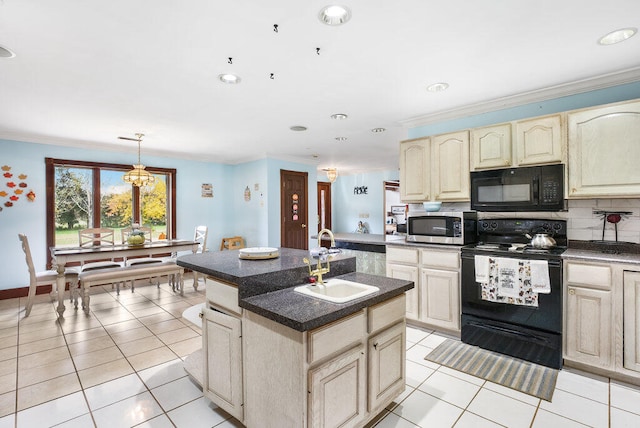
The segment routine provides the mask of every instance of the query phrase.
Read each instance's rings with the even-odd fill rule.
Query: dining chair
[[[47,285],[52,285],[52,290],[56,290],[57,270],[36,271],[33,262],[29,244],[27,236],[23,234],[18,234],[25,255],[26,263],[28,268],[30,280],[26,306],[25,307],[25,317],[28,317],[31,311],[37,287]],[[78,290],[78,270],[73,268],[65,268],[65,281],[69,279],[70,285],[70,292],[72,301],[77,308]]]
[[[110,228],[86,228],[78,231],[79,237],[79,246],[84,247],[103,246],[108,245],[115,246],[114,235],[114,230]],[[84,272],[89,270],[109,268],[122,267],[122,264],[111,259],[112,260],[85,263],[81,263],[81,271]]]
[[[161,263],[165,262],[165,259],[157,257],[138,257],[140,258],[126,259],[125,257],[124,264],[126,266],[136,266],[150,264]],[[152,227],[140,226],[135,228],[136,229],[142,232],[145,239],[144,243],[148,243],[152,242]],[[133,232],[134,227],[128,227],[121,229],[121,240],[123,244],[127,244],[129,235]],[[149,282],[153,284],[153,279],[158,277],[149,277]],[[134,289],[134,280],[131,280],[131,289]],[[159,278],[156,283],[158,288],[160,283]]]
[[[199,225],[195,227],[193,240],[198,242],[198,249],[195,253],[203,253],[207,251],[208,226],[204,225]],[[169,280],[169,284],[175,292],[178,284],[176,282],[177,279],[175,275],[173,275],[168,278]],[[166,262],[171,262],[175,263],[177,259],[177,254],[173,253],[171,257],[163,260]],[[194,288],[197,290],[199,279],[196,272],[194,272]]]
[[[220,247],[220,251],[226,250],[230,250],[241,249],[245,247],[244,240],[241,236],[236,236],[232,237],[222,238]]]

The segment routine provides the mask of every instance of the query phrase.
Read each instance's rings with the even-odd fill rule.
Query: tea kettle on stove
[[[533,248],[542,249],[547,249],[552,248],[556,246],[556,242],[550,234],[546,233],[536,233],[533,237],[527,233],[524,235],[529,239],[531,239],[530,244]]]

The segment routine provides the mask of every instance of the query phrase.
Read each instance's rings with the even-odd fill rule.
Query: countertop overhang
[[[331,272],[325,278],[337,277],[356,282],[377,286],[381,290],[370,295],[346,303],[334,303],[295,292],[293,287],[308,283],[309,274],[308,267],[303,261],[305,257],[310,258],[308,251],[284,248],[280,248],[280,257],[268,260],[247,260],[239,259],[238,250],[191,254],[178,257],[177,264],[213,278],[238,286],[239,306],[255,313],[299,331],[305,331],[316,328],[368,307],[397,296],[414,287],[414,282],[355,272],[356,268],[356,257],[341,254],[332,255],[330,263]]]

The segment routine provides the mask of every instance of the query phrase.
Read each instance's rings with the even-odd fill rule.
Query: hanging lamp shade
[[[145,134],[138,133],[134,135],[138,138],[134,139],[125,137],[117,137],[125,140],[138,141],[138,164],[132,165],[133,169],[124,174],[122,178],[124,182],[131,184],[138,187],[149,185],[154,183],[156,179],[154,175],[145,170],[145,166],[141,164],[140,159],[141,141]]]
[[[335,182],[335,181],[337,178],[337,170],[334,168],[330,168],[326,170],[327,176],[327,177],[331,183]]]

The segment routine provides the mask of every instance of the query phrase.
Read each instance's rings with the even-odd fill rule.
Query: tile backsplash
[[[594,213],[594,211],[621,211],[632,213],[624,216],[618,224],[618,241],[623,241],[635,243],[640,243],[640,199],[585,199],[583,200],[568,200],[568,210],[560,212],[502,212],[498,213],[478,212],[478,218],[536,218],[563,219],[567,220],[568,234],[568,240],[615,240],[615,224],[606,223],[603,236],[603,216]],[[466,203],[447,203],[442,206],[440,211],[451,211],[468,210],[470,205]]]

